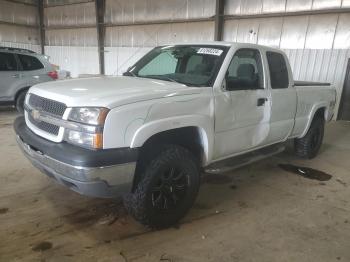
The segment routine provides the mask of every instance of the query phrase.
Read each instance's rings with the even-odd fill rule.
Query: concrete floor
[[[16,113],[2,110],[0,114],[0,247],[0,261],[159,261],[303,261],[350,261],[350,173],[350,123],[334,122],[327,126],[324,144],[318,157],[313,160],[301,160],[293,156],[290,151],[224,175],[208,178],[202,186],[195,205],[185,219],[175,228],[159,231],[151,231],[132,220],[118,202],[84,197],[59,186],[37,171],[22,155],[16,145],[12,125]],[[314,168],[333,175],[329,181],[322,182],[305,178],[282,170],[277,166],[281,163],[290,163]]]

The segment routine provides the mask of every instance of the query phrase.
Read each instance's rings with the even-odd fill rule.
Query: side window
[[[260,89],[264,89],[263,76],[263,70],[262,65],[261,56],[259,51],[255,49],[241,49],[236,52],[231,61],[230,65],[226,74],[226,89],[231,91],[238,90]]]
[[[143,67],[138,73],[140,76],[152,74],[153,75],[159,75],[170,74],[175,73],[176,68],[178,60],[178,59],[173,56],[170,52],[163,52],[156,57]]]
[[[267,59],[269,67],[271,84],[271,88],[273,89],[277,89],[288,88],[289,84],[288,73],[287,66],[283,55],[279,53],[273,52],[266,52]]]
[[[44,67],[40,61],[36,58],[32,56],[18,54],[18,57],[22,65],[23,70],[25,71],[29,71],[36,70],[44,68]]]
[[[0,71],[17,71],[17,65],[15,57],[13,54],[9,53],[0,52]]]

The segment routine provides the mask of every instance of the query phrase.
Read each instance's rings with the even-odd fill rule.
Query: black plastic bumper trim
[[[133,162],[137,162],[138,152],[138,148],[123,148],[111,149],[91,150],[72,145],[65,142],[57,143],[47,140],[33,133],[26,125],[24,117],[20,116],[15,120],[14,125],[15,132],[22,140],[22,141],[30,146],[34,149],[54,159],[67,164],[75,166],[88,167],[100,167],[109,166]]]

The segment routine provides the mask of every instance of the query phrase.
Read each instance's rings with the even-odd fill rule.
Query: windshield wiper
[[[180,82],[170,77],[163,75],[146,75],[148,76],[144,76],[142,77],[148,78],[152,78],[162,80],[168,81],[176,83],[185,85],[186,87],[187,85],[187,84]]]
[[[161,76],[168,80],[172,82],[182,84],[187,86],[187,85],[172,78],[165,76]]]
[[[128,76],[137,77],[139,76],[134,73],[130,71],[126,71],[128,72],[124,72],[123,75],[124,76]]]

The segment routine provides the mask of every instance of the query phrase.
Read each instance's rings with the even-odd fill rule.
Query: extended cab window
[[[273,89],[277,89],[288,88],[289,84],[288,73],[286,62],[283,55],[279,53],[273,52],[266,52],[267,59],[269,67],[271,84],[271,88]]]
[[[226,74],[226,89],[230,91],[238,90],[259,89],[264,89],[263,78],[263,72],[260,52],[255,49],[239,49],[235,54],[232,59]]]
[[[40,69],[44,68],[44,67],[40,61],[36,58],[32,56],[24,55],[20,55],[19,53],[18,57],[22,65],[22,69],[25,71],[39,70]]]
[[[9,53],[0,52],[0,71],[17,71],[17,65],[15,57],[13,54]]]

